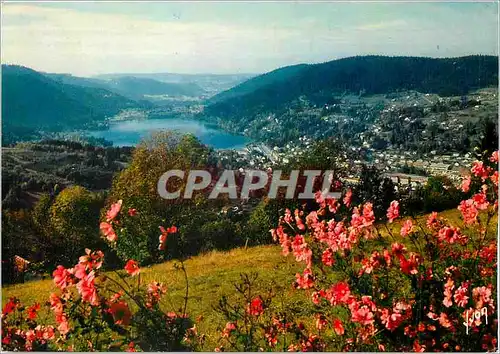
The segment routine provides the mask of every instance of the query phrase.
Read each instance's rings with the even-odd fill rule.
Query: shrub
[[[134,252],[129,248],[123,248],[119,253],[126,262],[124,271],[118,272],[113,276],[100,272],[104,259],[104,252],[87,249],[76,265],[69,269],[59,265],[53,272],[54,283],[59,289],[59,293],[51,293],[47,307],[53,312],[56,326],[38,324],[38,319],[42,312],[40,303],[26,308],[15,298],[10,299],[2,310],[2,350],[101,351],[125,350],[130,351],[142,350],[149,351],[176,351],[186,349],[185,333],[191,326],[186,314],[187,292],[184,301],[183,309],[179,314],[173,311],[165,312],[162,308],[162,297],[167,290],[163,284],[154,281],[148,284],[141,283],[140,264],[133,259],[128,257]],[[101,224],[101,229],[105,232],[108,242],[116,244],[117,236],[113,229],[119,224],[118,219],[122,205],[121,201],[114,204],[107,214],[106,221]],[[162,236],[159,241],[159,248],[164,249],[166,234],[176,228],[162,229]],[[128,210],[129,215],[133,215],[134,211]],[[186,272],[181,261],[181,270]]]
[[[249,350],[282,350],[285,342],[289,351],[341,351],[493,351],[497,349],[496,279],[497,255],[496,238],[491,233],[490,222],[497,217],[498,201],[498,151],[490,157],[491,165],[475,162],[470,172],[483,183],[479,191],[469,199],[462,201],[458,207],[462,215],[464,226],[460,229],[434,212],[427,219],[425,225],[412,218],[405,218],[398,227],[392,222],[400,217],[399,203],[393,200],[387,211],[388,224],[376,224],[373,205],[369,202],[353,207],[350,194],[343,198],[343,205],[351,209],[351,215],[339,217],[335,201],[325,200],[317,194],[318,210],[307,213],[297,209],[293,214],[288,209],[271,235],[281,244],[284,256],[293,255],[297,261],[305,265],[304,271],[295,275],[294,288],[308,292],[315,309],[316,329],[307,330],[303,324],[286,324],[284,330],[279,319],[270,327],[241,315],[241,306],[221,306],[220,311],[228,317],[235,317],[221,334],[221,340],[226,340],[232,348]],[[257,293],[243,298],[243,303],[257,316],[281,317]],[[269,336],[269,333],[296,333],[291,343],[288,336]],[[465,179],[462,188],[467,193],[470,185],[469,179]],[[262,346],[270,337],[272,345]],[[474,317],[475,313],[483,315]]]

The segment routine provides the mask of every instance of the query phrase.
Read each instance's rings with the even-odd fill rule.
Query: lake
[[[238,149],[242,148],[252,140],[241,135],[235,135],[195,120],[170,118],[164,119],[132,120],[110,122],[108,130],[103,130],[87,131],[86,134],[97,138],[103,138],[112,142],[114,146],[136,146],[142,139],[150,136],[152,132],[169,130],[184,133],[190,133],[197,137],[201,142],[216,149]]]

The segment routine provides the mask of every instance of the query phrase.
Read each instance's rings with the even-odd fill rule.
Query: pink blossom
[[[438,213],[436,212],[432,212],[427,219],[426,224],[427,227],[431,229],[439,226],[439,222],[437,216],[438,218]]]
[[[488,168],[484,166],[482,161],[475,161],[472,166],[471,171],[474,175],[482,179],[483,182],[489,175],[489,168]]]
[[[296,275],[296,281],[295,285],[297,289],[308,289],[313,287],[314,285],[314,278],[310,269],[306,268],[303,273],[303,275],[302,275],[298,273]]]
[[[71,276],[70,272],[61,265],[60,265],[54,270],[53,275],[53,280],[56,286],[63,290],[66,288],[71,281]]]
[[[453,303],[452,298],[452,292],[455,287],[454,285],[454,281],[450,278],[449,277],[446,283],[445,282],[444,291],[444,297],[443,304],[447,307],[451,307]]]
[[[327,248],[322,254],[322,261],[324,265],[328,266],[332,266],[334,263],[333,253],[330,248]]]
[[[134,208],[129,208],[128,211],[128,215],[132,217],[135,217],[133,216],[137,215],[137,210]]]
[[[470,177],[467,177],[463,179],[461,185],[461,190],[465,193],[469,192],[470,189],[471,179]]]
[[[399,217],[399,202],[397,201],[392,201],[387,211],[387,217],[389,221],[389,223],[391,223],[396,219]]]
[[[106,216],[106,221],[109,222],[113,220],[117,216],[120,211],[122,204],[122,200],[117,200],[119,201],[111,205],[110,209],[107,211]]]
[[[99,298],[98,300],[97,290],[94,283],[95,277],[94,271],[91,271],[88,275],[81,279],[77,284],[77,288],[81,296],[83,301],[86,301],[95,306],[99,304]]]
[[[455,292],[454,296],[454,300],[457,305],[461,307],[465,307],[467,305],[469,298],[467,295],[468,293],[468,283],[464,282]]]
[[[342,335],[345,333],[342,321],[338,319],[335,319],[333,322],[333,326],[334,330],[337,335]]]
[[[478,193],[473,196],[472,199],[474,202],[475,207],[479,210],[486,210],[489,204],[489,203],[487,200],[485,193]]]
[[[100,229],[101,231],[106,237],[109,242],[114,242],[117,240],[117,236],[112,226],[112,225],[107,222],[101,222],[100,225]]]
[[[491,162],[498,163],[498,161],[499,153],[497,149],[496,151],[494,151],[489,159]]]
[[[400,232],[401,234],[401,236],[405,237],[413,232],[414,232],[414,227],[413,222],[409,219],[407,219],[403,224],[403,225]]]
[[[373,324],[374,320],[374,318],[373,314],[369,309],[367,306],[363,306],[358,309],[352,313],[351,321],[353,322],[357,322],[363,325],[368,325]]]
[[[464,220],[465,224],[469,225],[474,223],[477,221],[478,211],[475,202],[471,199],[467,199],[469,200],[462,201],[457,208],[461,213]]]
[[[495,171],[490,177],[491,180],[495,186],[498,186],[499,175],[499,171]]]
[[[338,304],[347,303],[350,297],[350,291],[349,286],[347,283],[343,282],[339,282],[335,284],[326,292],[326,297],[333,306],[337,305]]]
[[[352,200],[352,190],[350,189],[348,189],[343,199],[343,203],[348,207],[350,207]]]
[[[140,273],[140,269],[137,262],[133,260],[128,260],[124,268],[129,275],[134,276]]]

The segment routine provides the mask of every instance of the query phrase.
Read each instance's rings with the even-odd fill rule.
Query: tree
[[[200,228],[203,223],[215,219],[217,213],[215,207],[219,201],[208,201],[202,192],[194,193],[192,198],[187,200],[180,198],[170,200],[162,199],[158,193],[157,186],[160,177],[169,170],[182,170],[186,177],[191,170],[206,170],[215,169],[215,163],[210,158],[211,150],[202,144],[193,135],[186,135],[182,136],[171,132],[162,132],[156,134],[140,143],[134,151],[130,165],[115,177],[107,202],[107,206],[121,199],[126,202],[128,208],[135,208],[138,212],[137,219],[134,223],[134,232],[135,242],[145,248],[140,252],[144,257],[143,262],[148,263],[159,259],[160,255],[158,248],[159,226],[183,225],[176,235],[168,238],[167,245],[170,257],[175,257],[181,254],[199,251],[202,247],[200,237]],[[170,178],[167,185],[168,191],[181,190],[182,195],[187,179]]]
[[[396,199],[397,195],[395,191],[395,186],[390,178],[384,178],[376,167],[373,166],[369,167],[363,164],[359,180],[359,184],[355,186],[354,193],[357,197],[357,203],[362,203],[371,202],[373,205],[373,209],[376,217],[379,219],[385,218],[386,211],[392,201]]]
[[[65,189],[57,196],[49,209],[50,220],[48,226],[53,233],[48,241],[52,248],[52,253],[50,258],[54,258],[53,261],[68,265],[80,254],[83,252],[85,247],[94,249],[103,245],[96,225],[98,225],[100,212],[103,202],[102,197],[89,191],[82,187],[78,186],[73,186]],[[40,209],[46,208],[46,205],[40,205]]]

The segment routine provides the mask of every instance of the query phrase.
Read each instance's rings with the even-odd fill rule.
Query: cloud
[[[399,28],[404,26],[408,24],[405,20],[398,19],[397,20],[387,21],[369,24],[363,25],[356,27],[357,30],[364,31],[382,30]]]
[[[223,12],[220,8],[205,7],[206,15],[190,8],[196,16],[185,13],[182,19],[160,11],[163,7],[157,6],[155,16],[147,16],[143,7],[140,13],[134,13],[131,7],[119,13],[94,3],[91,11],[84,11],[77,4],[70,8],[50,7],[31,4],[3,3],[2,8],[2,63],[15,63],[50,72],[68,72],[79,75],[115,72],[210,72],[214,73],[263,72],[282,66],[305,62],[321,62],[344,56],[363,54],[453,56],[476,53],[497,54],[496,13],[484,8],[461,10],[457,7],[449,8],[415,4],[389,7],[353,4],[311,4],[299,7],[285,3],[271,7],[262,7],[257,3],[248,4],[248,8],[242,3]],[[263,17],[257,16],[259,9],[268,10]]]
[[[215,64],[222,56],[239,58],[238,50],[243,46],[258,50],[268,50],[262,40],[268,38],[277,41],[286,41],[290,35],[290,31],[277,28],[255,28],[219,23],[200,22],[192,23],[171,20],[163,22],[143,19],[126,15],[86,13],[65,9],[56,9],[27,5],[8,6],[4,8],[3,16],[8,20],[2,30],[3,62],[15,62],[34,67],[42,67],[50,71],[72,71],[78,66],[78,73],[104,72],[135,69],[140,71],[142,62],[145,69],[152,64],[153,69],[160,69],[161,63],[165,63],[166,69],[170,66],[189,71],[189,65],[205,62]],[[14,22],[15,18],[23,20]]]

